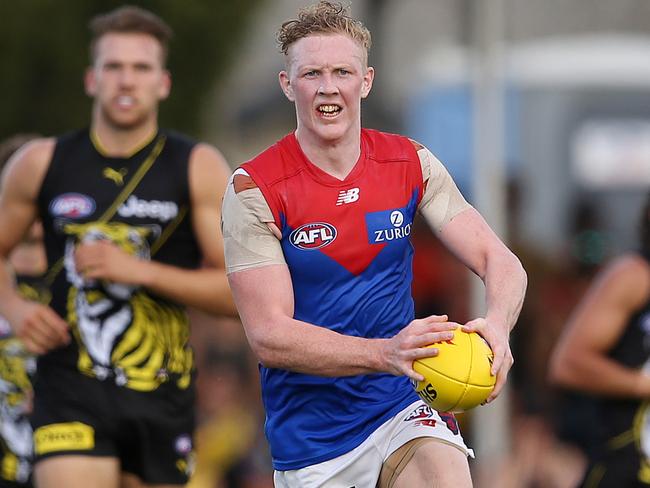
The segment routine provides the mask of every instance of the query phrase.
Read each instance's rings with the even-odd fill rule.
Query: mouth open
[[[135,100],[133,97],[125,95],[122,95],[118,97],[117,96],[116,103],[120,108],[130,108],[135,105]]]
[[[317,107],[317,111],[323,116],[328,117],[334,117],[338,115],[342,111],[342,107],[338,105],[334,104],[322,104]]]

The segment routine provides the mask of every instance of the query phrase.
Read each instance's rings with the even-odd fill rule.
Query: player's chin
[[[338,119],[320,119],[317,130],[318,135],[324,140],[335,142],[343,137],[347,134],[348,128],[341,120],[337,118]]]
[[[147,118],[144,114],[140,113],[108,113],[107,117],[110,123],[114,128],[125,131],[132,130],[139,127],[143,125]]]

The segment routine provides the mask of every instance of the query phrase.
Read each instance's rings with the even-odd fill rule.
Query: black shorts
[[[650,465],[643,460],[634,443],[631,443],[619,449],[604,449],[597,451],[591,459],[583,480],[579,487],[584,488],[650,488]]]
[[[195,398],[194,377],[188,389],[179,389],[174,381],[170,381],[150,392],[141,392],[118,386],[110,379],[103,381],[85,376],[76,371],[62,368],[41,368],[37,373],[34,385],[34,408],[31,418],[34,434],[35,462],[53,456],[73,454],[114,457],[120,459],[122,471],[134,474],[147,484],[186,484],[193,468],[193,434],[195,425],[194,402]]]
[[[0,476],[0,488],[33,488],[33,485],[29,482],[21,483],[13,481],[10,481],[3,479]]]

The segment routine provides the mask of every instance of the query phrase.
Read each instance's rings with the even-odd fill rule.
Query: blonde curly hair
[[[297,19],[288,20],[281,25],[277,35],[277,39],[281,52],[287,55],[289,47],[298,40],[313,34],[345,34],[355,41],[363,48],[365,55],[364,61],[367,61],[367,54],[371,46],[371,34],[361,21],[349,16],[349,7],[344,7],[341,3],[322,0],[317,3],[299,10]]]

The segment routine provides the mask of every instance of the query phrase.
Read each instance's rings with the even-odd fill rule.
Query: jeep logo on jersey
[[[63,217],[73,219],[86,217],[92,214],[95,209],[95,202],[91,197],[77,193],[65,193],[52,200],[49,207],[50,214],[56,217]]]
[[[323,222],[305,224],[292,231],[289,237],[291,244],[298,249],[307,250],[319,249],[330,244],[336,239],[337,233],[336,229],[333,225]]]
[[[408,221],[408,215],[403,207],[399,209],[395,209],[373,212],[366,214],[366,224],[369,243],[374,244],[380,244],[402,239],[407,238],[411,233],[412,221]]]
[[[178,215],[178,207],[175,202],[154,200],[149,201],[139,199],[132,194],[127,201],[119,207],[118,214],[123,217],[151,218],[159,220],[163,222],[169,221]]]

